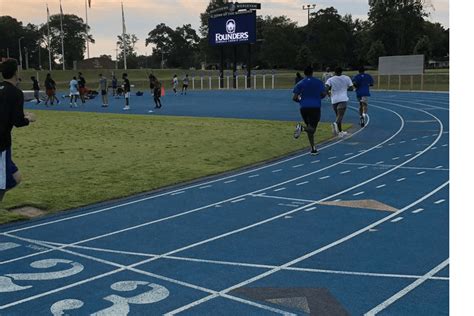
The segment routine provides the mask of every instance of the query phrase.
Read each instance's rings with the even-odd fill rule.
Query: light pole
[[[19,57],[20,65],[19,70],[21,70],[23,66],[22,52],[21,47],[21,40],[25,37],[21,36],[23,37],[20,37],[18,41],[19,49]]]
[[[29,68],[28,52],[28,51],[27,47],[24,47],[25,54],[25,58],[26,70],[30,69]]]
[[[302,9],[308,11],[308,24],[309,26],[310,18],[310,14],[311,10],[314,10],[316,6],[316,4],[306,4],[308,5],[304,5],[303,4]]]

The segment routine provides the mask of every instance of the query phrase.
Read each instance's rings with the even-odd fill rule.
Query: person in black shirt
[[[26,126],[35,121],[35,116],[31,113],[24,113],[23,109],[24,97],[23,92],[16,87],[18,80],[18,76],[17,72],[18,66],[16,60],[12,59],[8,59],[0,64],[0,68],[4,81],[0,83],[0,202],[3,198],[5,192],[13,188],[21,182],[21,176],[19,170],[12,160],[11,155],[12,140],[11,133],[13,127],[21,127]]]
[[[34,93],[34,97],[37,101],[37,105],[38,104],[41,102],[39,98],[39,95],[40,89],[38,81],[35,76],[31,76],[31,79],[33,83],[33,88],[32,86]]]
[[[124,73],[122,76],[123,82],[123,86],[125,98],[125,108],[124,106],[123,110],[130,110],[129,101],[131,88],[130,81],[129,81],[127,73]]]
[[[87,91],[86,90],[86,81],[82,73],[80,71],[78,74],[78,81],[79,91],[80,97],[82,104],[85,104],[85,95]]]
[[[162,84],[156,77],[153,84],[154,87],[153,92],[153,93],[155,105],[155,109],[160,109],[162,106],[161,100],[162,92]]]
[[[50,103],[52,106],[55,99],[58,105],[59,104],[59,100],[56,96],[56,84],[54,80],[52,78],[50,73],[49,72],[46,76],[45,82],[45,86],[47,97],[45,103],[47,106],[49,100],[50,102]]]

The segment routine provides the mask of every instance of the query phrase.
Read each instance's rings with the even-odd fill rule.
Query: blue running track
[[[260,315],[282,314],[297,315],[448,315],[449,306],[449,94],[439,93],[375,92],[370,100],[369,110],[370,122],[365,128],[354,128],[348,137],[334,140],[320,147],[320,156],[313,157],[304,152],[253,168],[110,203],[106,203],[32,221],[0,227],[0,315]],[[298,111],[287,90],[274,91],[191,92],[186,96],[165,96],[162,110],[150,112],[152,101],[149,96],[133,97],[131,114],[232,117],[299,121]],[[113,99],[109,108],[102,109],[97,98],[81,108],[71,110],[68,103],[50,108],[54,110],[122,113],[123,100]],[[323,120],[332,121],[333,113],[327,101],[323,107]],[[358,114],[352,109],[345,120],[358,125]],[[353,98],[350,105],[354,108],[358,105]],[[39,108],[31,103],[27,108]]]

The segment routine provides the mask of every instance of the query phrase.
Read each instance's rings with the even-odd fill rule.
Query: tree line
[[[363,20],[347,15],[342,15],[333,7],[318,10],[310,15],[309,24],[299,27],[296,22],[285,16],[257,16],[257,43],[252,46],[252,66],[263,68],[301,68],[311,63],[317,70],[338,65],[348,68],[355,68],[361,65],[377,67],[379,56],[391,55],[424,54],[426,60],[447,60],[449,56],[449,29],[444,28],[441,24],[428,21],[428,8],[423,0],[386,0],[382,1],[371,1],[367,20]],[[218,65],[220,58],[220,49],[208,46],[207,29],[210,10],[224,5],[224,0],[211,0],[205,12],[201,14],[201,27],[196,31],[189,23],[172,29],[164,23],[160,23],[146,35],[145,44],[152,47],[152,56],[138,55],[135,45],[140,40],[136,34],[117,35],[118,60],[123,61],[123,49],[125,44],[129,68],[181,68],[200,67],[202,62],[210,67]],[[22,37],[22,50],[26,50],[29,64],[32,68],[47,68],[48,60],[48,41],[46,25],[23,24],[11,16],[0,16],[0,33],[2,37],[0,44],[0,56],[9,55],[18,59],[19,44],[18,39]],[[63,17],[65,60],[67,68],[72,68],[73,62],[84,59],[86,41],[95,42],[89,28],[80,17],[66,13]],[[62,63],[60,27],[60,14],[50,17],[51,51],[57,67]],[[245,64],[247,60],[247,47],[238,47],[238,62]],[[224,47],[225,61],[229,68],[232,61],[232,48]],[[113,59],[112,55],[104,55],[100,57]]]

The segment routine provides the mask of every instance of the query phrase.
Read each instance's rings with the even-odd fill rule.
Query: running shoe
[[[294,138],[297,139],[299,138],[301,134],[303,129],[301,124],[299,123],[297,123],[294,133]]]
[[[360,119],[360,126],[363,127],[365,126],[365,120],[363,116],[361,116]]]
[[[130,107],[128,106],[126,106],[122,109],[125,111],[130,110]]]
[[[365,112],[363,115],[364,123],[365,126],[368,122],[368,118],[369,118],[367,114]]]
[[[310,155],[313,155],[314,156],[319,154],[318,150],[315,148],[313,148],[310,153]]]
[[[348,135],[348,133],[344,131],[342,131],[338,133],[338,135],[341,139],[342,138]]]

